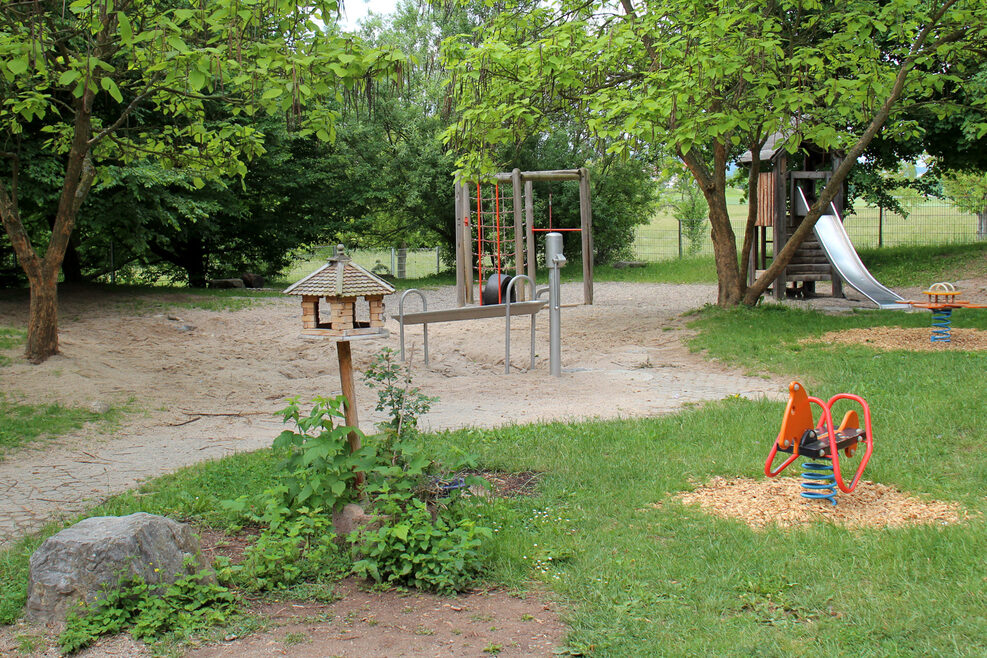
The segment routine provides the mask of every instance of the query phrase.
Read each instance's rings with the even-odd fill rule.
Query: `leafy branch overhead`
[[[106,164],[125,165],[146,161],[187,169],[196,188],[225,175],[246,175],[246,162],[264,152],[263,135],[250,118],[266,115],[287,116],[298,133],[331,142],[340,105],[371,97],[375,81],[402,82],[407,58],[397,49],[372,47],[334,28],[338,2],[327,0],[300,3],[283,0],[180,0],[168,3],[157,0],[43,0],[6,3],[0,17],[0,174],[0,217],[32,288],[27,356],[40,362],[58,351],[55,285],[80,208],[94,182],[114,180]],[[64,181],[45,254],[40,255],[22,221],[17,189],[22,153],[41,134],[47,154],[64,157]]]
[[[902,110],[923,103],[943,117],[957,109],[943,89],[962,88],[974,71],[987,33],[982,0],[947,0],[941,3],[904,0],[850,0],[838,3],[807,0],[743,3],[732,0],[664,0],[646,3],[562,0],[548,5],[513,0],[475,36],[447,39],[443,53],[450,68],[462,119],[445,133],[445,140],[460,147],[459,167],[468,174],[490,170],[493,147],[546,128],[552,117],[564,113],[581,116],[594,136],[618,154],[667,150],[682,159],[708,200],[720,287],[720,304],[753,303],[777,273],[771,270],[747,290],[745,271],[757,205],[751,202],[743,253],[738,255],[726,208],[726,170],[729,162],[747,149],[757,155],[768,136],[781,131],[791,152],[799,150],[804,140],[847,156],[813,210],[771,267],[783,267],[870,141],[880,131],[905,135],[918,134],[921,126],[903,117]],[[750,184],[756,185],[756,157]]]
[[[20,134],[35,121],[43,122],[51,147],[67,153],[73,140],[73,114],[93,114],[92,130],[85,140],[94,157],[114,157],[126,162],[151,157],[177,165],[198,167],[204,175],[245,172],[244,161],[260,151],[262,136],[236,117],[263,113],[292,115],[303,134],[313,133],[327,142],[333,138],[336,112],[326,108],[325,100],[343,101],[345,92],[365,93],[377,78],[400,81],[406,58],[396,50],[370,48],[354,38],[328,30],[338,9],[336,1],[304,3],[254,0],[173,3],[172,9],[150,0],[78,0],[74,2],[22,2],[6,6],[0,34],[0,57],[6,63],[0,70],[6,100],[0,110],[0,130],[10,135]],[[212,103],[228,111],[232,118],[217,122],[210,112]],[[136,112],[154,116],[149,129],[145,118],[136,129],[130,120]]]

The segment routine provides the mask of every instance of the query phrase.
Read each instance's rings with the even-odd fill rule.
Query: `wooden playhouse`
[[[758,213],[748,278],[749,284],[768,267],[774,254],[781,250],[808,212],[798,193],[800,188],[811,206],[816,199],[818,186],[826,184],[841,161],[841,157],[833,152],[820,149],[809,143],[803,141],[801,153],[789,154],[784,147],[786,136],[777,132],[766,141],[760,152],[762,167],[758,180]],[[809,296],[814,294],[816,281],[831,281],[833,297],[843,297],[842,280],[829,261],[821,245],[814,235],[810,235],[800,246],[792,260],[773,284],[775,298],[784,299],[786,293]],[[846,194],[845,185],[833,201],[839,213],[843,216]],[[738,159],[740,163],[750,166],[753,159],[749,150]]]

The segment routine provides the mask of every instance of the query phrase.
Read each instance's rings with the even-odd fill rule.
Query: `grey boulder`
[[[189,526],[164,517],[143,513],[136,513],[128,516],[89,518],[48,538],[31,556],[27,604],[25,614],[28,620],[35,623],[63,622],[68,610],[78,601],[90,602],[100,597],[101,591],[118,585],[121,580],[140,576],[149,584],[169,584],[186,575],[198,572],[203,568],[198,540]]]

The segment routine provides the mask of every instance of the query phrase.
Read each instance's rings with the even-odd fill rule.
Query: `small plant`
[[[499,654],[502,650],[502,644],[489,643],[483,650],[483,652],[488,654],[495,655]]]
[[[71,653],[87,646],[102,635],[118,633],[129,628],[136,639],[151,639],[172,632],[188,635],[211,626],[224,623],[235,609],[238,600],[234,594],[203,572],[184,577],[167,586],[150,585],[138,576],[122,581],[117,587],[104,591],[104,597],[69,613],[66,619],[66,626],[59,638],[59,645],[64,653]]]
[[[331,517],[318,508],[312,509],[302,507],[294,512],[292,518],[272,523],[265,528],[254,543],[246,549],[243,564],[237,567],[229,567],[223,575],[248,590],[261,591],[286,588],[303,581],[320,581],[325,578],[345,573],[346,569],[342,566],[340,553],[334,541],[335,535],[331,530]]]
[[[402,585],[448,593],[460,591],[472,582],[479,570],[482,539],[493,537],[490,528],[478,526],[470,519],[450,520],[447,511],[439,510],[435,519],[423,501],[403,492],[381,493],[375,501],[379,519],[387,521],[380,528],[360,534],[356,532],[349,537],[361,559],[353,564],[353,571],[358,575],[394,585]]]
[[[285,423],[294,423],[295,430],[284,430],[273,442],[273,449],[287,455],[279,467],[282,473],[280,484],[253,498],[243,496],[234,501],[224,501],[223,505],[228,509],[243,514],[252,520],[273,526],[291,519],[302,509],[320,509],[329,512],[353,499],[355,495],[353,485],[359,472],[367,472],[374,464],[374,450],[368,446],[352,453],[346,437],[352,431],[360,431],[343,425],[345,397],[338,396],[334,398],[315,397],[308,415],[303,414],[297,398],[291,398],[287,407],[280,412]]]
[[[393,440],[401,439],[417,430],[418,419],[428,411],[437,398],[426,396],[417,388],[411,386],[412,380],[409,368],[398,361],[396,354],[393,349],[384,348],[374,359],[364,374],[367,385],[376,391],[378,396],[376,410],[388,412],[389,420],[379,425],[381,431],[392,435]]]

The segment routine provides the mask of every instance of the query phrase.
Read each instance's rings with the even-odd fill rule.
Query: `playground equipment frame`
[[[585,168],[566,170],[530,171],[523,172],[516,168],[512,171],[495,174],[492,180],[499,184],[509,182],[512,186],[514,229],[516,238],[523,233],[525,240],[515,239],[514,263],[515,275],[526,274],[532,281],[536,281],[536,252],[535,243],[533,181],[579,181],[580,229],[582,241],[583,290],[583,304],[593,305],[593,254],[592,213],[589,171]],[[473,247],[470,228],[473,223],[469,183],[456,180],[455,187],[456,224],[456,275],[457,305],[461,307],[474,302],[473,269]],[[525,219],[522,227],[522,212]]]

